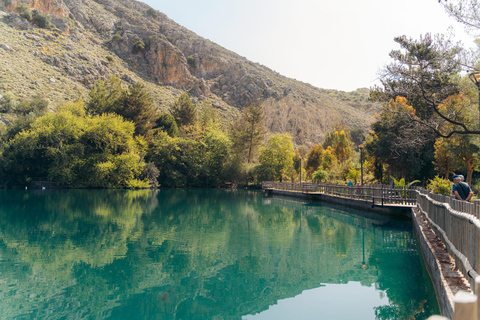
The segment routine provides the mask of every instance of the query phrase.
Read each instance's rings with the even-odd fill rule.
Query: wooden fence
[[[478,269],[480,262],[480,222],[479,218],[480,214],[480,206],[478,202],[472,203],[457,200],[452,197],[435,194],[423,189],[418,189],[417,206],[425,216],[437,234],[446,245],[450,254],[455,260],[456,266],[461,270],[465,277],[469,276],[472,289],[475,288],[475,279],[478,275]]]
[[[313,194],[318,193],[340,197],[348,198],[372,202],[372,204],[381,205],[403,205],[414,206],[416,203],[416,193],[415,189],[408,189],[394,188],[390,186],[384,185],[354,186],[327,184],[303,183],[287,183],[266,181],[262,183],[262,189],[273,189],[285,191],[290,191],[301,192],[307,194]]]

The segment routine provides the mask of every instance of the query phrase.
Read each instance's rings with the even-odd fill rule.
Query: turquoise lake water
[[[0,190],[0,319],[216,319],[257,319],[425,319],[439,311],[432,286],[419,254],[411,222],[407,219],[395,219],[352,209],[265,196],[260,192],[216,190],[144,190],[136,191],[114,190]]]

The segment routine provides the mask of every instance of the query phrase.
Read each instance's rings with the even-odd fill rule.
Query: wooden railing
[[[456,267],[463,273],[465,277],[470,276],[471,288],[475,287],[475,279],[478,275],[478,269],[480,262],[480,222],[479,218],[480,212],[480,206],[478,202],[472,203],[457,200],[452,197],[435,194],[419,188],[417,198],[417,206],[425,216],[437,234],[446,245],[451,256],[455,259]]]
[[[416,193],[415,189],[405,189],[393,188],[390,186],[384,185],[352,186],[328,184],[302,183],[287,183],[266,181],[262,183],[262,189],[273,189],[285,191],[293,191],[305,193],[318,193],[335,196],[367,201],[380,205],[390,204],[397,204],[414,206],[416,203]]]

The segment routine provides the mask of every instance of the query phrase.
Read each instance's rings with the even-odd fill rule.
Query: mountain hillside
[[[187,91],[197,101],[203,101],[215,107],[222,116],[228,119],[237,115],[239,110],[259,99],[267,119],[267,127],[273,132],[289,132],[295,139],[296,144],[309,144],[321,141],[324,135],[335,123],[342,122],[351,127],[367,128],[378,106],[367,101],[368,89],[362,89],[348,93],[339,91],[320,89],[308,84],[285,77],[257,63],[252,62],[214,43],[199,36],[174,22],[165,15],[140,2],[129,0],[0,0],[0,93],[11,92],[21,97],[29,97],[39,94],[49,99],[53,108],[67,100],[75,100],[85,96],[96,80],[115,74],[127,82],[142,81],[154,97],[160,110],[167,110],[169,106],[182,92]],[[38,21],[31,22],[19,15],[22,3],[30,8],[35,16],[45,16],[51,19],[52,26],[40,29]]]

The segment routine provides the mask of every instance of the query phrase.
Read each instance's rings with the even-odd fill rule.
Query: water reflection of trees
[[[389,308],[377,308],[377,319],[388,319],[389,314],[405,314],[421,305],[426,315],[433,308],[431,299],[425,302],[426,291],[419,266],[419,258],[410,251],[413,242],[410,229],[385,229],[378,225],[388,225],[391,220],[370,218],[347,214],[339,209],[322,206],[311,206],[275,199],[264,205],[259,193],[212,190],[108,191],[57,191],[49,193],[34,193],[8,190],[0,194],[3,204],[0,208],[0,255],[13,263],[5,267],[0,277],[0,291],[1,305],[12,318],[29,313],[40,318],[46,313],[45,306],[55,309],[55,318],[65,318],[67,309],[85,317],[102,318],[139,318],[156,316],[165,319],[207,319],[211,318],[238,319],[242,315],[261,312],[280,299],[294,296],[325,283],[344,283],[355,280],[367,286],[375,285],[387,293],[391,304]],[[385,256],[384,247],[407,249]],[[385,232],[405,241],[385,241]],[[398,288],[401,282],[415,285]],[[398,264],[408,266],[399,270]]]

